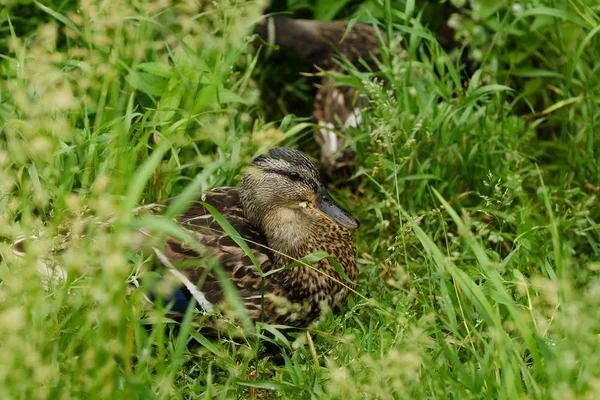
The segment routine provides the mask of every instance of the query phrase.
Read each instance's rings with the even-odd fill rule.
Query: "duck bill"
[[[359,225],[358,220],[349,212],[336,203],[330,196],[325,188],[320,188],[316,194],[314,206],[326,216],[333,221],[349,229],[356,229]]]

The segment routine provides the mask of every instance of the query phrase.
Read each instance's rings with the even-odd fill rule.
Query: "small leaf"
[[[242,97],[228,89],[220,88],[218,91],[218,95],[219,103],[221,104],[232,103],[236,103],[247,104],[246,99],[245,101]]]
[[[189,331],[190,336],[194,338],[202,347],[214,354],[214,355],[220,359],[226,359],[230,357],[224,352],[211,341],[207,339],[207,338],[198,331],[194,330]]]
[[[332,257],[328,257],[329,262],[344,281],[352,282],[348,276],[346,274],[343,268],[339,262]]]
[[[354,26],[358,21],[359,17],[357,16],[349,20],[345,31],[340,41],[340,43],[344,42],[344,41],[348,35],[351,31]]]
[[[260,328],[271,333],[278,341],[274,341],[272,338],[262,337],[263,340],[268,340],[275,343],[283,344],[287,349],[292,349],[292,346],[287,337],[282,333],[275,326],[268,324],[263,323],[259,323],[256,325],[261,327]]]
[[[529,9],[517,15],[515,22],[523,18],[530,16],[546,16],[555,17],[555,18],[572,22],[582,27],[590,27],[590,23],[581,18],[573,13],[569,11],[554,8],[544,7],[538,7]]]
[[[545,109],[538,114],[542,115],[545,115],[553,112],[561,108],[573,103],[581,101],[585,97],[581,96],[576,96],[578,97],[574,97],[567,99],[562,100]]]
[[[246,242],[243,238],[225,217],[224,217],[211,205],[205,202],[200,202],[212,215],[221,227],[234,241],[246,254],[250,259],[261,277],[265,276],[252,250],[248,246]]]
[[[161,125],[167,123],[171,121],[175,115],[176,111],[180,104],[183,96],[185,87],[180,84],[173,87],[173,88],[166,91],[161,98],[159,105],[159,120]]]
[[[132,72],[126,77],[126,81],[135,89],[152,96],[159,97],[163,94],[166,87],[167,83],[164,79],[152,74],[143,72]]]
[[[513,91],[515,90],[507,86],[498,84],[492,84],[490,85],[483,86],[473,91],[471,94],[473,97],[477,97],[484,94],[496,92],[509,91]]]
[[[172,73],[172,68],[168,65],[160,63],[154,62],[146,62],[138,65],[137,68],[141,70],[160,77],[165,78],[171,78],[173,74]]]

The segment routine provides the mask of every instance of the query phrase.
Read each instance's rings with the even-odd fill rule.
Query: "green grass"
[[[361,273],[358,293],[335,315],[330,314],[309,330],[286,337],[266,326],[238,341],[205,338],[186,322],[179,330],[160,322],[150,329],[144,325],[141,296],[126,297],[126,279],[144,260],[127,249],[136,226],[149,223],[168,230],[169,224],[133,215],[137,206],[177,195],[239,182],[240,172],[253,156],[274,145],[297,145],[311,149],[311,128],[306,123],[311,80],[282,81],[271,62],[253,47],[252,25],[263,13],[264,2],[225,1],[221,2],[114,2],[9,2],[0,13],[0,76],[0,237],[0,361],[0,398],[285,398],[596,399],[600,394],[600,206],[597,199],[600,174],[600,4],[592,1],[525,0],[520,3],[478,1],[451,18],[458,46],[448,55],[428,27],[437,3],[363,1],[339,10],[326,7],[326,2],[287,1],[287,10],[310,10],[322,19],[376,16],[388,41],[380,74],[352,72],[345,81],[360,88],[371,101],[364,126],[356,130],[351,143],[357,149],[356,172],[349,185],[339,181],[336,193],[362,220],[356,235]],[[65,232],[71,232],[71,246],[50,258],[69,272],[68,280],[43,289],[36,262],[65,240]],[[15,258],[7,245],[21,234],[38,234],[23,259]],[[463,87],[458,55],[464,50],[473,63],[472,79]],[[301,112],[268,101],[285,93]],[[100,221],[115,217],[111,225],[85,223],[89,215]],[[384,76],[391,85],[378,84]]]

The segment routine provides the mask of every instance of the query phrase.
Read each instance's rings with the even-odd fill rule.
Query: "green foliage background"
[[[142,296],[126,297],[126,279],[144,260],[129,250],[134,229],[144,223],[165,230],[167,222],[134,215],[135,207],[188,191],[188,195],[239,180],[241,169],[257,154],[274,145],[298,145],[311,150],[310,112],[314,81],[296,73],[310,69],[288,55],[256,45],[251,31],[268,5],[261,1],[3,1],[0,15],[0,236],[0,333],[0,398],[460,398],[597,398],[600,394],[600,280],[599,134],[600,130],[600,3],[591,0],[457,1],[451,3],[381,0],[276,2],[268,11],[324,20],[353,18],[379,24],[386,39],[381,73],[368,74],[352,70],[341,82],[359,87],[371,102],[363,125],[352,134],[357,163],[349,185],[341,178],[336,193],[362,220],[356,236],[362,277],[357,293],[337,315],[330,314],[309,330],[288,337],[265,331],[234,342],[225,337],[210,341],[188,324],[174,331],[161,322],[149,330],[142,324]],[[43,288],[38,260],[51,252],[50,261],[68,270],[68,280]],[[8,245],[21,234],[40,236],[27,247],[24,259],[15,257]],[[53,253],[67,238],[71,243],[65,251]],[[112,225],[88,223],[111,218]]]

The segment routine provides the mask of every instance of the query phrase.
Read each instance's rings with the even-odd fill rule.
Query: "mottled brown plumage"
[[[202,253],[172,237],[168,237],[164,247],[157,250],[158,259],[168,268],[175,268],[197,287],[206,304],[182,285],[183,296],[190,300],[195,296],[201,309],[210,310],[225,300],[224,292],[214,271],[207,270],[211,259],[219,263],[237,290],[252,320],[303,328],[318,317],[323,306],[334,308],[347,297],[357,278],[354,242],[351,231],[356,226],[356,220],[333,202],[323,187],[316,167],[304,154],[291,149],[277,148],[255,159],[240,188],[226,187],[215,189],[202,196],[203,200],[221,213],[246,242],[264,274],[268,275],[263,280],[250,258],[223,229],[203,204],[196,202],[177,220],[202,246]],[[341,265],[348,280],[340,275],[326,258],[310,266],[302,265],[287,269],[282,268],[316,251],[325,251]],[[173,316],[186,311],[175,307]]]
[[[363,23],[356,23],[348,32],[348,22],[344,21],[327,22],[296,19],[279,16],[273,16],[257,25],[256,32],[266,41],[273,41],[282,48],[295,52],[307,63],[321,70],[344,73],[344,69],[336,61],[336,57],[345,58],[361,71],[369,70],[378,71],[377,60],[381,58],[378,35],[374,27]],[[350,86],[341,86],[330,76],[324,76],[315,98],[313,116],[320,127],[314,138],[321,147],[321,163],[331,173],[340,168],[351,165],[354,154],[353,150],[346,145],[347,127],[360,125],[361,121],[360,109],[365,106],[366,100],[360,96],[355,88]]]

